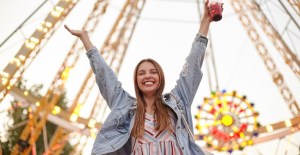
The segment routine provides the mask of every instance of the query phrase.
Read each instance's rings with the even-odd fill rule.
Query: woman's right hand
[[[63,26],[71,33],[71,34],[80,38],[81,38],[85,35],[87,35],[87,31],[85,30],[75,30],[71,29],[66,25]]]
[[[75,30],[71,29],[66,25],[63,26],[73,35],[79,38],[80,38],[80,39],[82,42],[86,50],[87,51],[88,51],[94,47],[91,41],[90,40],[89,35],[88,37],[88,32],[85,30]]]

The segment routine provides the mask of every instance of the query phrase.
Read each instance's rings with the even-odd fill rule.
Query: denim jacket
[[[91,67],[95,75],[97,84],[101,93],[101,94],[106,101],[111,111],[98,133],[93,146],[92,155],[130,155],[131,151],[130,139],[132,128],[134,123],[136,108],[136,99],[128,94],[122,87],[121,82],[119,82],[115,73],[109,67],[101,56],[98,50],[95,47],[86,53],[88,58],[89,58]],[[182,120],[185,119],[192,132],[193,132],[193,127],[191,111],[191,106],[198,87],[202,78],[202,74],[201,67],[203,62],[205,50],[207,45],[207,38],[197,34],[192,45],[191,51],[187,58],[175,87],[169,92],[177,99],[172,99],[167,96],[162,96],[164,103],[177,115],[176,130],[177,142],[184,155],[204,155],[203,151],[195,142],[193,138],[189,137],[187,129]]]

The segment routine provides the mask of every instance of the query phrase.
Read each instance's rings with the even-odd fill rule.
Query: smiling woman
[[[256,29],[275,60],[276,64],[299,104],[300,83],[285,63],[272,45],[271,40],[266,37],[259,26],[262,22],[258,23],[254,21],[256,16],[251,15],[255,9],[250,9],[250,5],[236,1],[224,1],[224,15],[221,21],[211,27],[210,42],[212,49],[206,53],[206,62],[202,68],[204,74],[201,81],[201,86],[198,90],[191,108],[193,116],[198,112],[197,104],[203,105],[202,99],[210,96],[210,92],[216,88],[231,90],[236,90],[246,95],[256,103],[255,109],[261,113],[259,119],[262,125],[290,119],[291,115],[289,108],[286,104],[259,56],[249,37],[247,31],[240,22],[239,18],[241,11],[235,12],[230,3],[234,2],[243,4],[234,7],[242,6],[253,23],[247,27],[252,26]],[[177,79],[177,74],[185,63],[183,58],[189,53],[189,47],[195,31],[198,26],[197,0],[153,0],[147,1],[135,29],[117,78],[122,82],[122,86],[129,94],[134,94],[134,87],[132,76],[135,66],[141,59],[150,57],[158,62],[163,68],[166,82],[164,91],[170,93]],[[53,38],[50,40],[24,74],[24,78],[28,80],[30,84],[44,83],[43,93],[47,90],[71,45],[73,38],[66,35],[67,31],[58,26]],[[250,0],[246,2],[259,2],[262,14],[264,12],[289,46],[294,39],[294,47],[290,48],[299,55],[300,45],[299,31],[281,7],[280,2],[287,4],[289,1]],[[0,18],[3,23],[0,30],[0,38],[1,42],[31,14],[44,0],[11,0],[9,1],[0,1]],[[43,10],[31,18],[25,26],[17,32],[13,39],[0,48],[0,68],[4,69],[23,43],[25,37],[29,37],[58,0],[48,1]],[[300,134],[295,132],[295,134],[263,143],[256,144],[243,150],[244,154],[288,154],[299,154]],[[112,109],[115,113],[107,118],[106,126],[102,128],[99,137],[103,136],[109,140],[115,138],[121,141],[120,133],[129,133],[133,130],[128,127],[131,121],[124,119],[134,114],[133,118],[137,119],[137,111],[132,110],[129,114],[124,110],[125,106],[119,107],[120,103],[116,103],[116,108]],[[112,0],[108,6],[105,15],[94,34],[89,31],[96,46],[101,46],[109,32],[111,27],[126,0]],[[72,70],[66,87],[69,104],[73,101],[80,86],[83,82],[85,73],[88,69],[85,58],[78,63]],[[81,27],[96,0],[88,2],[80,1],[66,19],[64,23],[70,23],[74,27]],[[108,108],[103,108],[105,104],[94,108],[100,122],[107,117]],[[234,123],[234,117],[225,116],[219,118],[225,126]],[[90,154],[94,140],[90,136],[88,144],[83,150],[83,154]],[[81,109],[83,117],[91,116],[86,107],[91,106],[93,101],[89,102]],[[188,76],[191,65],[184,65],[181,75]],[[213,56],[215,61],[217,70],[211,70],[212,60]],[[6,111],[7,107],[2,103],[0,110]],[[205,141],[197,141],[200,146],[204,146]],[[104,143],[96,142],[95,145],[105,146]],[[108,87],[110,83],[103,80],[104,84]],[[300,16],[295,15],[294,17],[298,22]],[[138,102],[131,103],[129,99],[126,104],[130,105]],[[204,0],[198,0],[201,7]],[[267,149],[278,145],[277,149]],[[292,8],[288,6],[288,11],[293,12]],[[196,135],[201,133],[194,128]],[[225,154],[215,151],[214,154]],[[237,150],[237,154],[242,154],[241,151]],[[198,120],[193,120],[196,126]],[[114,87],[117,90],[122,87]],[[255,29],[247,29],[252,31]]]
[[[133,128],[132,135],[136,137],[140,137],[143,135],[145,128],[139,124],[145,124],[145,112],[156,116],[156,121],[155,130],[161,131],[167,128],[170,124],[169,114],[167,106],[163,104],[161,98],[160,98],[165,86],[165,80],[163,71],[160,65],[155,61],[151,59],[145,59],[141,61],[136,67],[134,77],[135,90],[137,98],[137,109],[135,122]]]
[[[134,74],[135,81],[133,82],[137,83],[137,85],[143,95],[148,96],[154,95],[158,88],[158,87],[164,88],[164,74],[162,69],[160,65],[155,61],[151,59],[144,59],[146,60],[142,60],[137,66],[137,68],[135,71],[135,76]],[[151,113],[153,113],[150,111],[146,111]]]
[[[65,27],[71,34],[79,38],[82,42],[87,52],[87,57],[89,58],[91,67],[96,77],[96,81],[102,95],[106,101],[111,111],[99,132],[94,143],[92,155],[101,154],[119,155],[130,154],[141,154],[148,155],[152,154],[191,155],[204,155],[203,150],[196,144],[191,132],[192,124],[191,105],[195,96],[198,87],[202,78],[202,73],[201,69],[208,40],[207,36],[211,20],[209,14],[207,1],[204,7],[204,12],[198,34],[194,40],[190,53],[186,59],[184,69],[180,75],[175,88],[172,89],[171,93],[175,100],[168,100],[163,97],[165,82],[164,74],[160,65],[152,59],[145,59],[139,62],[134,71],[134,83],[136,98],[130,96],[128,92],[123,89],[121,84],[113,71],[107,64],[97,49],[92,43],[86,30],[73,30],[66,26]]]

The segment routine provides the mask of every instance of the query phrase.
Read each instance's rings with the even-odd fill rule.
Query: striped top
[[[171,123],[171,130],[169,129],[168,128],[162,131],[155,130],[155,125],[156,121],[153,115],[146,113],[145,114],[145,120],[144,133],[143,137],[135,138],[137,137],[132,137],[131,139],[132,147],[132,151],[131,155],[182,155],[182,152],[180,148],[177,143],[175,132],[175,120],[176,120],[174,115],[171,111],[170,113]]]

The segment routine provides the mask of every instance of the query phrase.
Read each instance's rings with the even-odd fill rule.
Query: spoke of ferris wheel
[[[200,120],[216,120],[213,118],[201,117]]]
[[[300,31],[300,27],[298,23],[295,19],[291,14],[290,12],[283,3],[282,0],[278,0],[281,5],[289,16],[293,22],[297,27]]]
[[[28,121],[28,119],[27,119],[23,121],[13,125],[14,126],[10,127],[8,131],[12,131],[17,128],[22,127],[20,126],[26,125],[26,124]]]
[[[221,124],[221,121],[219,120],[217,121],[213,121],[215,122],[211,124],[207,124],[201,125],[201,128],[207,128]]]
[[[254,113],[251,114],[253,115],[248,115],[240,117],[237,118],[241,119],[252,117],[257,116],[260,114],[256,112]]]

